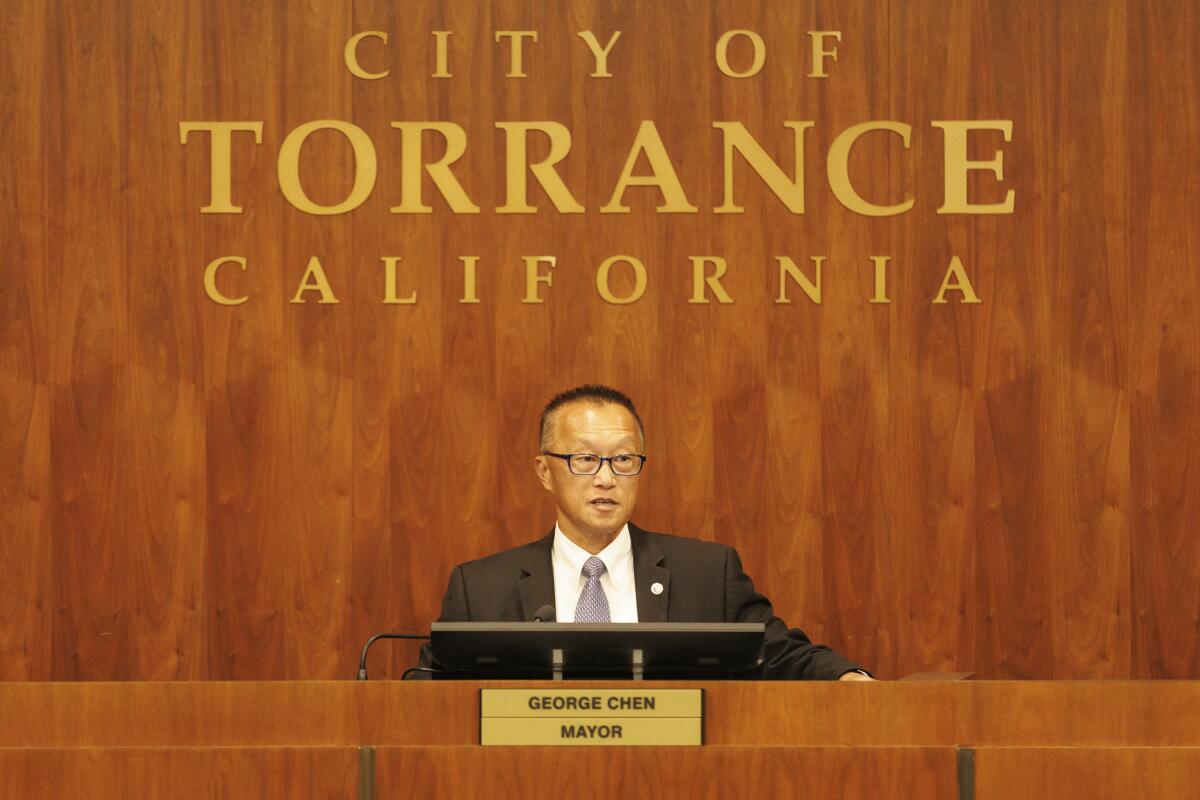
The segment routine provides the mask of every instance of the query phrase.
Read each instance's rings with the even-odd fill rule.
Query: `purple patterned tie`
[[[575,622],[588,623],[606,623],[610,621],[610,614],[608,601],[600,582],[600,575],[607,571],[603,561],[597,557],[593,556],[587,559],[582,568],[582,573],[587,579],[578,601],[575,613]]]

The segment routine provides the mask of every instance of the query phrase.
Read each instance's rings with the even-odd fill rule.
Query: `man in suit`
[[[558,622],[765,622],[765,676],[775,678],[873,680],[861,668],[824,646],[814,645],[800,629],[788,629],[745,573],[735,549],[725,545],[646,531],[628,522],[637,498],[638,478],[645,462],[643,425],[630,398],[608,387],[587,385],[557,395],[542,412],[540,453],[535,459],[535,471],[544,488],[554,497],[558,516],[554,531],[537,541],[461,565],[453,570],[443,601],[441,621],[533,621],[538,610],[553,605]]]

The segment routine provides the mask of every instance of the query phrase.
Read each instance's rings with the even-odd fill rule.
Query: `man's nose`
[[[594,483],[601,485],[610,485],[615,483],[616,474],[612,470],[611,461],[606,460],[602,462],[600,469],[594,474]],[[607,469],[607,477],[605,474]]]

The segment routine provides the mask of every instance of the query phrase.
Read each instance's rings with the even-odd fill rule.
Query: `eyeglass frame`
[[[575,453],[567,454],[548,451],[542,451],[542,455],[552,456],[564,460],[571,475],[585,477],[590,477],[598,474],[603,467],[605,462],[609,463],[610,472],[616,477],[637,477],[644,468],[647,458],[646,454],[624,453],[607,457],[600,456],[594,453]],[[571,467],[571,459],[576,456],[592,456],[598,458],[599,462],[595,471],[588,473],[578,473]],[[613,459],[630,457],[640,459],[637,471],[632,473],[619,473],[612,466]]]

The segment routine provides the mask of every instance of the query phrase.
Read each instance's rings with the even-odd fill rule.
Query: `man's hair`
[[[573,402],[581,401],[599,405],[610,403],[620,405],[630,412],[636,421],[638,432],[644,446],[645,435],[641,419],[631,399],[622,392],[606,386],[595,384],[586,384],[562,392],[553,397],[541,412],[539,451],[546,451],[550,446],[555,422],[558,410],[563,406]]]

